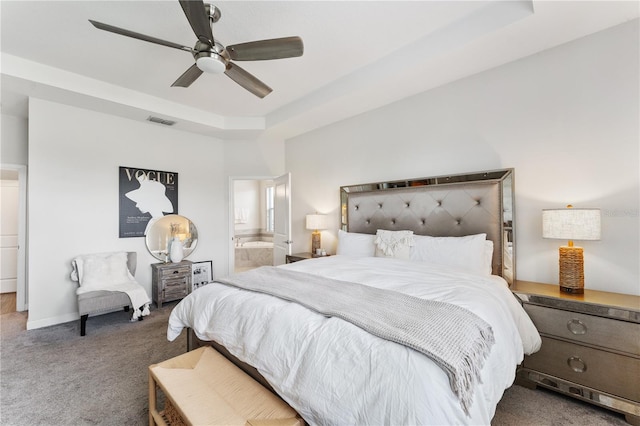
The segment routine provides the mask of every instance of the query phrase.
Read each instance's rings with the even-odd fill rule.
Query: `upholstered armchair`
[[[143,316],[149,315],[149,298],[144,288],[137,283],[134,278],[137,262],[137,252],[115,252],[111,253],[102,253],[79,256],[72,260],[72,269],[71,279],[80,283],[77,292],[77,296],[80,319],[80,335],[85,337],[87,317],[113,312],[120,309],[127,311],[133,306],[132,320],[142,320]]]

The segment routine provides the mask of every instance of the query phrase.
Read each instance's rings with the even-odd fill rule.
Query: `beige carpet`
[[[0,314],[0,424],[9,426],[48,425],[148,425],[148,365],[176,356],[186,350],[186,337],[184,332],[175,343],[166,341],[166,323],[174,302],[153,311],[144,321],[129,323],[127,313],[121,312],[89,318],[87,325],[87,336],[79,337],[79,321],[72,322],[36,330],[25,331],[26,313]],[[497,409],[492,425],[559,425],[625,425],[623,416],[570,398],[566,398],[545,390],[531,390],[516,386],[507,390]]]

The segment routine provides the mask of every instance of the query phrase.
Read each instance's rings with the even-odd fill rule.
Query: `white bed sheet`
[[[191,327],[200,339],[217,341],[226,347],[233,355],[255,367],[282,397],[311,424],[357,425],[476,424],[489,424],[504,390],[514,382],[516,365],[523,360],[523,354],[537,351],[541,345],[540,335],[501,277],[461,273],[446,267],[389,258],[355,258],[343,256],[331,256],[289,264],[281,267],[398,291],[418,297],[452,303],[468,309],[492,325],[496,341],[482,371],[482,384],[475,389],[474,402],[467,417],[450,386],[446,373],[424,355],[407,347],[375,337],[355,326],[339,319],[324,317],[296,304],[273,297],[214,283],[198,289],[180,302],[171,313],[167,335],[169,340],[175,340],[184,327]]]

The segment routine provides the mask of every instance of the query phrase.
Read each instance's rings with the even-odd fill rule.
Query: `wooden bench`
[[[200,425],[303,426],[304,422],[297,412],[279,397],[265,388],[212,348],[203,347],[149,367],[149,426],[162,425]],[[158,388],[164,395],[164,403],[159,403]]]

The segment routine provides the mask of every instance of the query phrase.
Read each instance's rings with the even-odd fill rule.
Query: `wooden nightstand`
[[[542,347],[537,353],[526,357],[518,372],[517,383],[532,388],[541,386],[623,413],[628,422],[640,426],[640,297],[592,290],[587,290],[581,295],[561,293],[558,286],[517,280],[510,289],[523,301],[523,306],[542,336]]]
[[[183,298],[190,292],[192,275],[191,262],[186,259],[178,263],[157,263],[151,264],[152,270],[152,298],[158,307],[162,308],[162,303]]]
[[[309,252],[306,252],[302,253],[297,253],[289,255],[286,255],[286,263],[292,263],[303,260],[320,257],[327,257],[331,255],[329,254],[324,255],[326,256],[321,256],[315,255]]]
[[[298,253],[287,255],[286,256],[286,263],[292,263],[303,260],[310,259],[314,257],[310,252],[305,252],[307,253]]]

